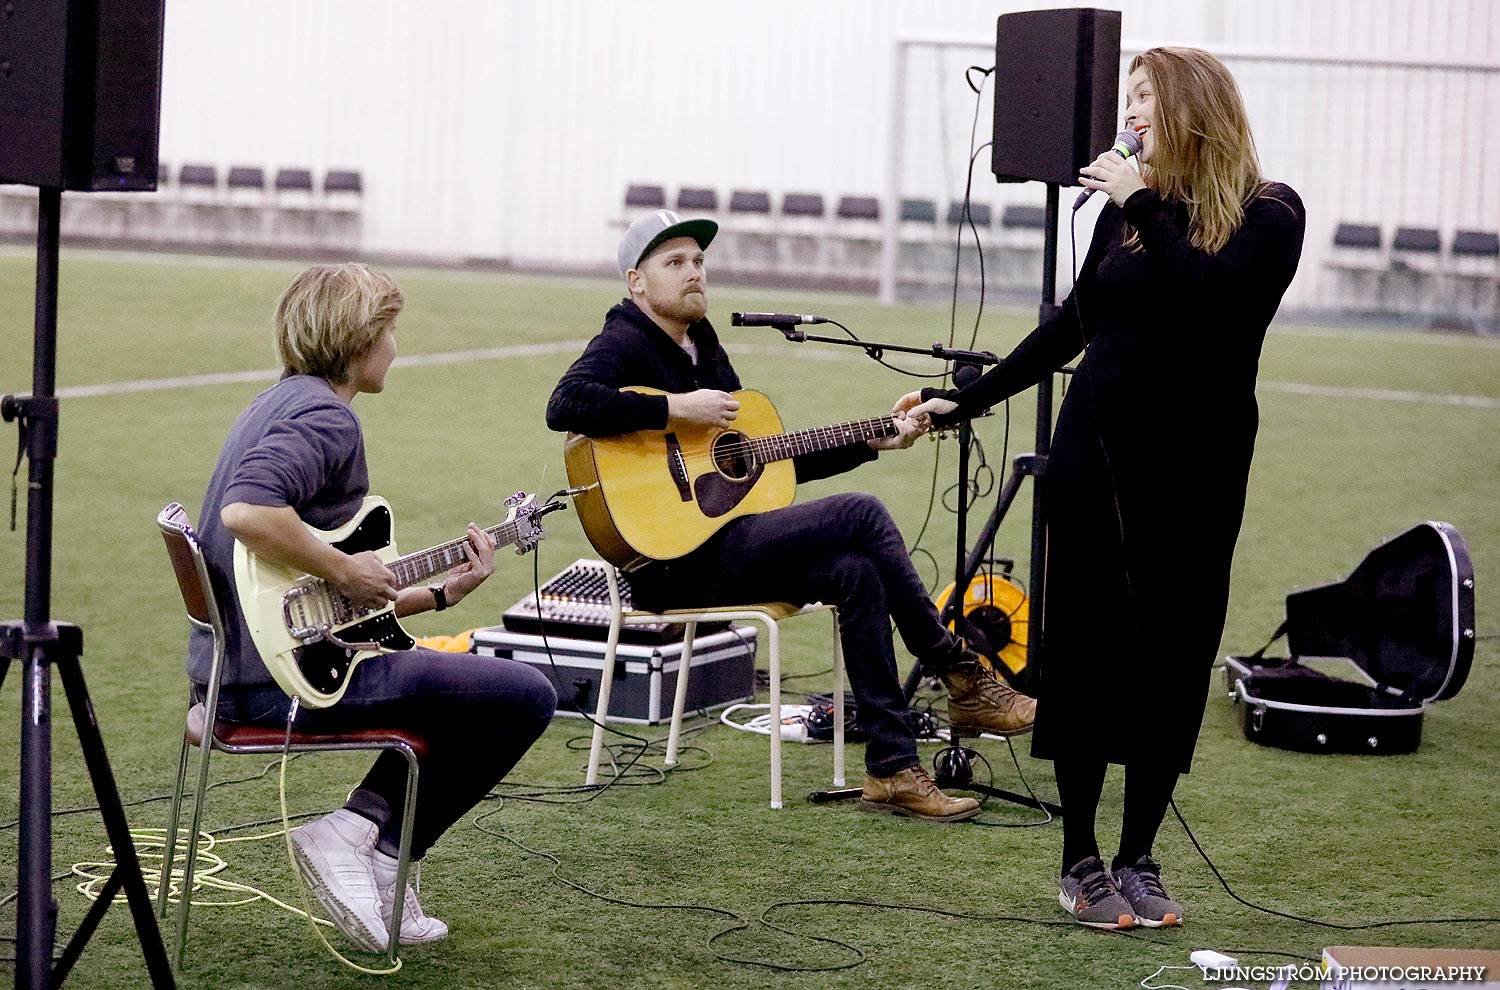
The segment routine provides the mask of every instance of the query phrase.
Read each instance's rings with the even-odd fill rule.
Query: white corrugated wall
[[[902,193],[946,201],[960,197],[975,104],[961,73],[967,63],[989,65],[995,15],[1046,4],[848,0],[700,0],[691,4],[637,0],[424,0],[196,0],[168,4],[161,155],[168,162],[359,169],[365,178],[364,247],[368,250],[570,267],[608,264],[624,189],[632,181],[772,191],[881,195],[887,187],[894,52],[898,39],[940,37],[975,46],[913,53],[902,89],[907,104]],[[1309,254],[1291,301],[1315,305],[1323,288],[1318,256],[1338,220],[1459,228],[1500,229],[1500,192],[1493,184],[1500,139],[1500,73],[1458,69],[1381,68],[1230,57],[1250,107],[1267,172],[1296,184],[1309,205]],[[1122,3],[1125,43],[1187,43],[1228,50],[1500,64],[1500,5],[1490,0],[1131,0]],[[976,168],[976,200],[1041,202],[1040,186],[996,187],[982,158]],[[977,140],[989,139],[988,91]]]

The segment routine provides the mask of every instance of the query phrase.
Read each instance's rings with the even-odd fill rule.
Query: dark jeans
[[[419,649],[368,658],[358,664],[342,701],[326,709],[300,708],[294,729],[310,733],[398,727],[425,737],[429,751],[419,758],[419,784],[411,844],[411,857],[420,859],[437,838],[480,800],[509,772],[546,728],[555,709],[556,695],[546,676],[525,664],[500,658]],[[383,751],[344,806],[380,824],[377,848],[393,857],[398,852],[407,763],[401,754]],[[224,688],[219,707],[221,717],[247,725],[284,726],[290,699],[273,685],[247,693]]]
[[[886,776],[919,763],[890,630],[892,619],[908,650],[929,668],[940,669],[956,655],[960,644],[940,623],[938,613],[910,560],[899,529],[878,497],[850,492],[734,520],[703,547],[661,569],[631,579],[639,603],[648,608],[786,601],[801,605],[816,602],[837,606],[849,681],[857,702],[857,724],[867,734],[866,767],[873,776]]]

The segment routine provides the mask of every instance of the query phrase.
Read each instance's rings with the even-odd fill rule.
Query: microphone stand
[[[999,502],[971,553],[967,551],[968,476],[972,429],[969,419],[957,425],[959,443],[957,532],[955,542],[955,589],[942,612],[941,621],[961,631],[963,620],[963,592],[979,570],[998,527],[1015,496],[1025,474],[1038,474],[1038,455],[1019,455]],[[806,333],[791,321],[769,323],[790,342],[815,342],[860,347],[877,361],[887,352],[922,355],[953,363],[953,378],[960,387],[980,377],[982,367],[999,363],[993,352],[958,349],[936,343],[924,348]],[[938,754],[936,779],[940,787],[968,790],[1061,815],[1061,808],[1054,803],[973,781],[971,751],[963,747],[957,737],[950,736],[950,745]],[[826,803],[860,797],[862,789],[856,786],[810,792],[808,796],[813,803]],[[909,702],[922,678],[920,664],[914,666],[905,683],[905,696]],[[1046,416],[1050,429],[1050,392]]]

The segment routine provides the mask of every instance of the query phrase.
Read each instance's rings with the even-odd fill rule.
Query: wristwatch
[[[434,611],[442,611],[448,608],[449,604],[447,600],[445,588],[443,583],[435,583],[430,585],[428,590],[432,593],[434,600]]]

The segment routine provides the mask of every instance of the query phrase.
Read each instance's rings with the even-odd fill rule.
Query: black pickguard
[[[367,551],[377,551],[389,546],[392,540],[393,524],[390,511],[386,506],[378,505],[365,516],[351,533],[342,540],[331,545],[345,553],[351,555]]]
[[[694,490],[699,508],[707,518],[716,518],[730,512],[745,498],[761,475],[762,467],[756,463],[746,480],[731,480],[715,472],[704,473],[695,480]]]
[[[700,509],[707,518],[717,518],[733,510],[746,496],[761,476],[764,466],[750,454],[750,439],[738,431],[726,431],[714,439],[712,446],[713,470],[698,477],[694,483],[694,492]]]
[[[353,656],[350,652],[327,641],[321,641],[297,648],[294,652],[299,670],[310,685],[320,693],[334,693],[347,678]],[[393,608],[337,631],[338,637],[348,643],[375,642],[390,650],[407,650],[415,647],[415,642],[400,626]]]

